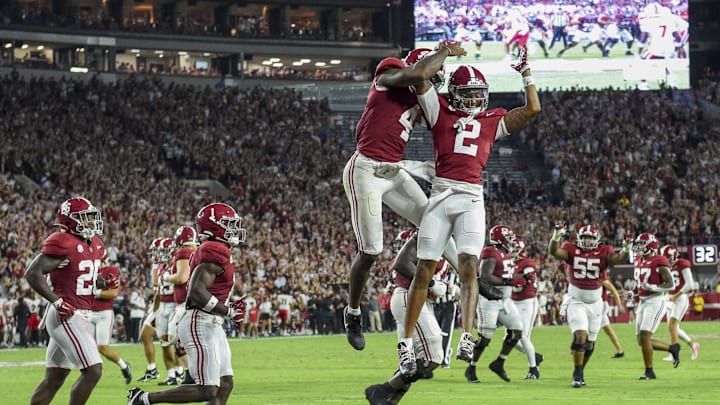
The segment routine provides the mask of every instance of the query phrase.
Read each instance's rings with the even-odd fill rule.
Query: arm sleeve
[[[684,286],[681,288],[679,292],[683,293],[687,293],[692,290],[693,290],[694,286],[694,281],[690,267],[686,267],[682,269],[683,279],[684,277],[685,282]]]
[[[439,100],[438,95],[434,87],[431,87],[428,91],[421,95],[417,95],[417,99],[423,111],[423,113],[428,124],[429,128],[433,128],[437,123],[439,115],[440,108],[440,104]]]

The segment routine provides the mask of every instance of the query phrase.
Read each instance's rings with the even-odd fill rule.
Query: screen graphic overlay
[[[522,85],[517,75],[509,66],[520,45],[527,44],[534,77],[540,89],[601,89],[610,87],[625,89],[656,89],[663,85],[684,89],[689,88],[688,29],[688,0],[415,0],[414,14],[416,27],[415,46],[433,48],[439,40],[448,39],[460,41],[468,52],[466,56],[446,59],[446,70],[449,75],[459,64],[471,64],[479,68],[488,78],[492,91],[519,91]]]

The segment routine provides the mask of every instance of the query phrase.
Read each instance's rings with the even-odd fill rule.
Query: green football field
[[[584,52],[581,43],[565,52],[561,59],[556,56],[562,45],[555,44],[547,59],[538,45],[530,41],[529,46],[529,61],[539,90],[580,88],[601,89],[611,87],[625,89],[633,89],[644,79],[650,89],[658,89],[661,82],[669,82],[681,89],[689,88],[689,59],[654,60],[641,60],[636,56],[625,56],[627,48],[625,44],[617,44],[611,50],[609,58],[602,58],[599,50],[594,44]],[[491,92],[513,92],[522,90],[522,83],[517,73],[510,68],[511,60],[503,60],[505,56],[504,45],[500,42],[486,42],[482,44],[480,60],[475,58],[476,50],[474,44],[464,44],[467,55],[459,58],[451,57],[446,60],[446,71],[451,72],[460,64],[470,64],[477,67],[482,71],[489,83]],[[437,41],[417,42],[416,47],[432,48],[437,45]],[[637,53],[637,45],[631,51]]]
[[[701,346],[698,360],[691,361],[689,346],[683,345],[680,366],[676,369],[662,359],[667,353],[655,352],[655,369],[658,379],[653,381],[641,381],[637,379],[644,371],[640,351],[635,342],[633,325],[619,324],[614,325],[626,353],[624,358],[611,359],[614,350],[608,338],[601,331],[594,355],[585,372],[586,387],[578,389],[570,387],[572,367],[569,351],[570,333],[567,326],[547,326],[534,329],[532,340],[546,359],[540,368],[541,380],[523,380],[528,369],[523,353],[512,351],[505,368],[513,381],[507,384],[486,368],[499,352],[502,332],[492,342],[478,365],[479,385],[465,382],[463,364],[453,359],[450,369],[437,369],[433,379],[416,382],[401,403],[408,404],[513,404],[525,401],[544,404],[573,403],[577,404],[626,403],[717,403],[720,396],[720,322],[686,322],[681,325]],[[361,352],[354,351],[347,343],[344,335],[313,337],[264,338],[253,340],[231,340],[235,378],[235,385],[229,404],[364,404],[364,388],[372,384],[384,382],[397,366],[395,333],[367,334],[367,348]],[[2,404],[28,404],[32,392],[43,376],[44,349],[0,350],[0,379],[3,383]],[[103,375],[88,404],[125,405],[128,389],[117,366],[106,361]],[[118,345],[114,348],[133,365],[134,379],[141,375],[145,367],[142,349],[140,345]],[[67,404],[69,388],[78,374],[74,370],[52,404]],[[151,392],[162,389],[155,380],[137,385]],[[663,323],[655,336],[662,340],[668,340],[667,324]],[[454,333],[454,349],[460,333]],[[161,378],[167,376],[161,369]]]

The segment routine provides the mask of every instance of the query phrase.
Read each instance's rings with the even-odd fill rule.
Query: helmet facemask
[[[228,244],[232,246],[236,246],[241,243],[245,242],[246,236],[246,230],[241,227],[241,217],[222,217],[216,220],[210,219],[224,229],[224,233],[223,238]]]
[[[103,222],[101,214],[96,208],[92,207],[86,210],[77,212],[70,213],[68,217],[77,223],[75,228],[75,232],[87,240],[92,239],[93,236],[103,234]]]
[[[488,108],[489,102],[489,85],[478,82],[474,83],[472,82],[464,86],[456,85],[449,85],[449,91],[452,97],[452,105],[457,109],[463,111],[472,116],[475,116],[483,112]]]

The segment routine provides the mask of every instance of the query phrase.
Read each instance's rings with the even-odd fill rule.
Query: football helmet
[[[513,253],[515,246],[516,237],[513,231],[509,226],[503,225],[496,225],[490,229],[489,244],[502,247],[509,253]]]
[[[410,51],[403,60],[406,66],[414,65],[418,61],[428,55],[433,51],[428,48],[418,48]],[[438,92],[443,85],[445,81],[445,69],[444,64],[430,80],[430,81],[435,88]]]
[[[515,260],[519,260],[525,257],[527,253],[527,246],[525,242],[521,239],[520,238],[516,238],[513,243],[513,256]]]
[[[649,254],[653,254],[657,252],[659,248],[659,243],[655,235],[651,233],[646,233],[641,234],[637,236],[634,242],[634,249],[636,256],[644,256]]]
[[[477,68],[466,65],[461,65],[451,74],[448,86],[448,90],[450,94],[450,101],[452,106],[457,109],[465,112],[472,116],[474,116],[486,110],[489,103],[489,86],[484,76]]]
[[[201,208],[196,217],[196,226],[197,230],[202,236],[212,238],[226,242],[229,246],[235,246],[245,241],[246,234],[246,230],[241,227],[241,219],[233,208],[226,204],[222,203],[212,203]]]
[[[393,251],[396,255],[400,251],[402,247],[408,239],[410,239],[413,235],[417,234],[418,229],[415,227],[404,231],[398,234],[393,242]]]
[[[668,259],[671,265],[675,263],[677,260],[679,256],[679,254],[676,246],[671,244],[669,244],[661,247],[659,253],[664,256]]]
[[[166,262],[170,260],[172,251],[174,250],[175,246],[173,238],[165,238],[161,240],[157,255],[159,262]]]
[[[197,232],[193,227],[189,226],[182,226],[177,229],[175,233],[174,242],[175,246],[190,245],[197,245]]]
[[[82,237],[88,240],[97,235],[102,235],[103,231],[103,220],[100,212],[88,199],[81,197],[76,197],[65,200],[60,206],[56,215],[59,225],[71,233]]]
[[[597,248],[600,243],[600,232],[594,226],[590,225],[584,225],[577,231],[577,246],[585,250],[593,250]]]
[[[153,262],[158,262],[159,260],[159,254],[162,243],[163,238],[154,238],[149,247],[148,252]]]

